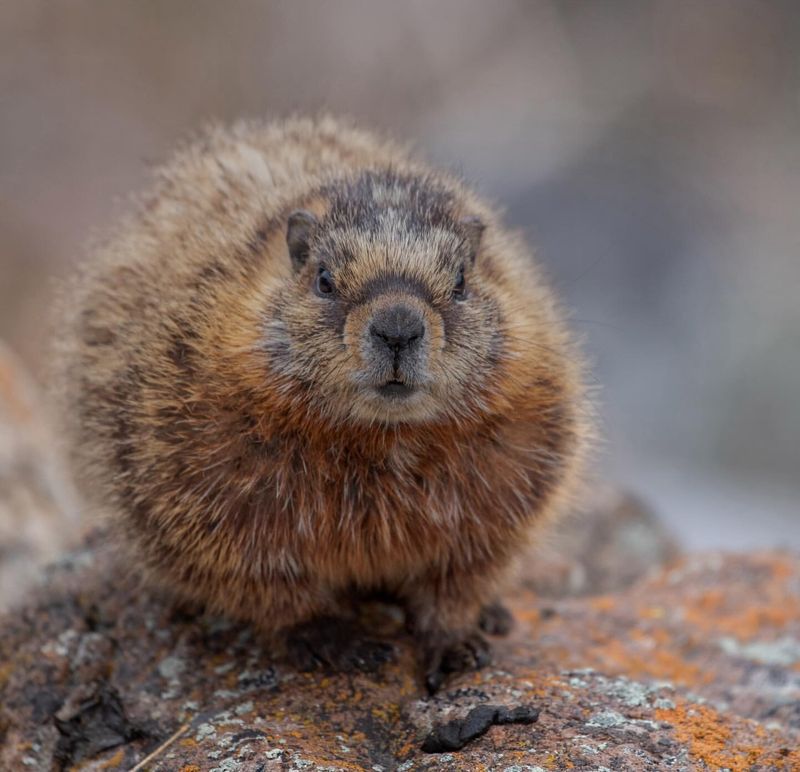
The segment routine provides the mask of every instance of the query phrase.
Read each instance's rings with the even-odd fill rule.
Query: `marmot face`
[[[468,415],[479,399],[501,344],[497,304],[482,279],[478,256],[484,224],[439,183],[413,176],[368,172],[353,180],[332,184],[321,193],[324,204],[319,213],[297,209],[288,217],[287,244],[294,270],[289,289],[283,286],[264,333],[264,347],[273,370],[309,385],[318,402],[312,407],[336,419],[365,423],[415,423]]]

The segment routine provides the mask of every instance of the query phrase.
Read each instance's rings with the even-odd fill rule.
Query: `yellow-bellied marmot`
[[[489,650],[478,628],[497,633],[506,623],[496,599],[499,583],[533,531],[563,504],[576,482],[588,428],[580,365],[553,297],[520,237],[504,229],[496,213],[458,180],[413,160],[405,149],[330,118],[212,129],[184,148],[159,172],[154,190],[93,256],[67,294],[69,313],[62,344],[62,378],[80,466],[121,520],[145,564],[183,599],[198,601],[298,643],[314,618],[335,616],[342,601],[361,591],[387,591],[402,604],[419,639],[428,687],[438,688],[445,673],[486,664]]]

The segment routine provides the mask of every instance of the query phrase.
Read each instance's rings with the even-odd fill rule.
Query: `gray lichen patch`
[[[612,710],[607,710],[594,714],[587,723],[587,726],[606,728],[616,727],[625,725],[629,721],[624,716],[617,712]]]
[[[186,663],[182,658],[175,656],[168,656],[160,662],[157,669],[160,675],[164,678],[169,680],[176,679],[183,673],[186,667]]]
[[[728,655],[741,657],[752,660],[761,664],[789,667],[800,662],[800,641],[794,638],[784,637],[770,641],[758,641],[747,643],[741,643],[731,637],[722,637],[718,642],[721,649]]]

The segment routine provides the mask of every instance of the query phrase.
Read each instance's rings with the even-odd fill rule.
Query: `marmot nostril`
[[[393,351],[399,351],[409,347],[413,343],[422,339],[425,333],[425,323],[420,313],[405,305],[399,305],[379,310],[374,316],[369,329],[371,336],[376,343],[384,345]]]

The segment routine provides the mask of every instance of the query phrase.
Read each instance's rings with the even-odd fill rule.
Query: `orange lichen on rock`
[[[613,610],[618,603],[614,597],[607,595],[597,597],[593,598],[589,601],[593,609],[600,612],[605,612]]]
[[[692,586],[691,573],[685,577],[685,592],[680,596],[676,610],[688,624],[705,634],[731,636],[741,641],[748,641],[758,637],[770,636],[783,630],[786,626],[800,619],[800,594],[790,591],[790,579],[798,574],[797,559],[784,553],[772,554],[756,553],[747,556],[749,583],[743,583],[735,574],[729,581],[713,586]],[[649,584],[655,592],[669,591],[670,582],[685,569],[679,565],[675,570],[664,574]],[[760,590],[756,596],[747,591],[755,578]],[[741,592],[734,591],[732,583],[741,584]]]
[[[800,770],[800,751],[787,748],[776,749],[764,743],[754,742],[767,734],[763,727],[754,723],[724,717],[711,707],[704,705],[691,705],[684,702],[672,709],[660,709],[655,711],[656,717],[672,726],[678,739],[689,746],[690,757],[715,769],[728,769],[732,772],[747,772],[755,767],[779,770]]]
[[[102,769],[113,769],[120,766],[123,762],[125,757],[123,749],[119,749],[114,755],[109,758],[102,763],[99,768]]]
[[[700,667],[681,656],[680,646],[670,639],[669,633],[662,629],[646,631],[633,629],[627,638],[610,638],[604,643],[592,649],[588,653],[592,661],[605,670],[635,678],[645,677],[660,680],[666,680],[680,685],[695,686],[707,683],[713,678],[713,674],[703,671]]]
[[[800,599],[788,597],[778,588],[768,586],[765,589],[765,596],[752,605],[741,607],[736,599],[725,596],[721,590],[708,591],[695,602],[689,601],[684,607],[685,618],[692,625],[709,634],[730,635],[740,640],[745,641],[783,629],[787,623],[800,618]]]

